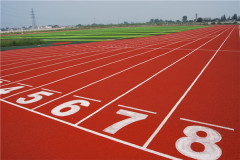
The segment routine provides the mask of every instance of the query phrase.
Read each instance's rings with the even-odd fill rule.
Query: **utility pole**
[[[36,20],[33,8],[32,7],[31,14],[32,22],[32,26],[35,30],[37,27]]]

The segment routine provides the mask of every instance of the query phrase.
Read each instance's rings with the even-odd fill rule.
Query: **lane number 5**
[[[54,94],[49,92],[43,91],[39,91],[41,92],[34,93],[26,96],[31,98],[33,99],[27,100],[25,99],[27,98],[24,98],[20,97],[19,100],[18,98],[16,102],[20,104],[28,104],[36,102],[42,99],[44,95],[45,96],[50,96]]]

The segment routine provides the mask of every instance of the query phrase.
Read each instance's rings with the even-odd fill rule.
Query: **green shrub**
[[[5,47],[16,46],[20,46],[35,45],[44,44],[45,42],[43,40],[39,39],[2,39],[1,42],[1,47]]]

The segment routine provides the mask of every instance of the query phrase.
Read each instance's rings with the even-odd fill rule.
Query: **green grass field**
[[[108,41],[111,40],[124,39],[135,38],[152,36],[156,35],[160,35],[178,32],[195,29],[207,27],[208,26],[156,26],[152,27],[138,27],[116,28],[97,29],[85,30],[63,31],[48,32],[44,33],[29,34],[11,35],[5,36],[1,36],[1,40],[3,41],[8,40],[38,39],[43,40],[49,45],[51,45],[51,43],[60,42],[87,43],[88,42]]]

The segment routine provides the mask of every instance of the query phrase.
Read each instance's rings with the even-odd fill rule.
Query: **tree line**
[[[219,22],[234,21],[240,21],[240,16],[237,16],[237,14],[232,15],[234,16],[229,16],[227,19],[225,14],[219,18],[212,18],[214,19],[208,18],[204,18],[200,17],[196,19],[192,20],[188,20],[187,16],[183,16],[181,21],[179,20],[174,21],[170,20],[166,20],[155,18],[157,19],[150,19],[149,23],[157,23],[172,22]]]

